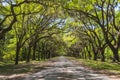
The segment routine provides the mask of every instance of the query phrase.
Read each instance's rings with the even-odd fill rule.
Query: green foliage
[[[65,55],[69,54],[72,56],[76,56],[82,58],[88,58],[90,59],[97,58],[93,60],[100,59],[105,59],[102,61],[115,59],[118,57],[119,58],[119,52],[120,52],[119,48],[120,31],[119,24],[120,20],[119,5],[119,1],[115,0],[117,1],[111,0],[109,3],[109,0],[102,1],[96,0],[54,0],[56,1],[50,0],[25,0],[27,1],[21,0],[15,0],[9,1],[0,1],[0,10],[1,8],[0,17],[0,38],[5,36],[5,41],[0,41],[0,60],[7,61],[12,61],[14,60],[18,62],[18,60],[26,60],[28,59],[29,61],[34,57],[36,61],[36,57],[39,59],[52,57],[65,54]],[[117,57],[114,55],[117,54]],[[117,59],[118,62],[120,60],[118,59]]]

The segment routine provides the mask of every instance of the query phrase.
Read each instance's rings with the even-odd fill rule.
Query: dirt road
[[[45,69],[39,72],[25,77],[23,80],[114,80],[109,78],[106,76],[102,76],[104,75],[94,73],[91,71],[85,69],[84,67],[76,65],[74,63],[62,56],[58,58],[58,60],[53,61],[51,64],[51,66],[45,67]]]

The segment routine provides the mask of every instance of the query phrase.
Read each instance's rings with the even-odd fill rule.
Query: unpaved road
[[[104,75],[94,73],[91,71],[85,69],[84,67],[76,65],[64,57],[62,56],[60,57],[59,58],[59,59],[52,62],[51,64],[52,66],[45,67],[45,69],[37,73],[30,75],[26,76],[23,80],[114,80],[109,78],[106,76],[102,76]]]

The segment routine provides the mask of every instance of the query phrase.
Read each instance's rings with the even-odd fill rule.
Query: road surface
[[[75,65],[74,63],[62,56],[58,58],[58,60],[53,61],[51,64],[52,66],[45,67],[45,69],[40,71],[41,72],[38,72],[34,74],[26,76],[23,80],[113,80],[111,79],[106,76],[104,76],[100,74],[93,73],[93,72],[88,70],[81,66]]]

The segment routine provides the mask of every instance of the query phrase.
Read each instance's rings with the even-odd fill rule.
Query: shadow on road
[[[59,58],[59,59],[51,63],[51,66],[45,67],[45,69],[39,72],[32,75],[26,76],[27,77],[22,80],[112,80],[110,79],[105,76],[98,74],[96,74],[90,71],[85,69],[84,67],[80,66],[78,66],[73,63],[64,57],[62,56],[60,57]]]

